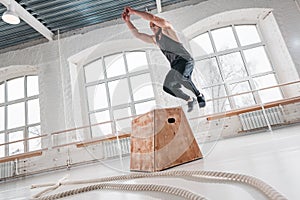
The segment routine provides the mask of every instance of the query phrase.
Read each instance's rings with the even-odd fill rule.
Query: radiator
[[[104,157],[107,158],[115,157],[120,155],[120,151],[122,155],[124,155],[129,154],[130,150],[130,137],[126,138],[119,139],[119,144],[117,140],[107,141],[105,141],[103,147],[104,145]]]
[[[257,111],[249,112],[241,114],[239,116],[242,126],[243,130],[250,130],[259,128],[266,127],[268,126],[267,121],[263,112],[263,110],[259,110]],[[284,123],[284,119],[282,111],[279,107],[273,107],[271,108],[265,109],[265,113],[269,123],[271,124],[269,125],[276,125]]]
[[[15,175],[15,165],[14,161],[10,161],[8,162],[0,163],[0,179],[11,177]]]

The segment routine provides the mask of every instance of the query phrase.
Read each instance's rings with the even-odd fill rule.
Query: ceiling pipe
[[[15,13],[24,21],[33,28],[41,34],[50,41],[52,41],[54,36],[54,34],[45,26],[39,21],[35,18],[26,10],[19,4],[14,0],[0,0],[0,4],[1,3],[6,7],[8,8],[10,4],[14,9]]]

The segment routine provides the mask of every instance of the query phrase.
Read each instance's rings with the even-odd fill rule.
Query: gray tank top
[[[163,54],[164,54],[172,66],[176,65],[177,62],[182,59],[187,60],[185,61],[193,60],[192,56],[190,54],[184,47],[182,44],[183,43],[180,43],[163,34],[161,28],[155,36],[156,37],[156,41]],[[161,36],[159,40],[159,38],[160,34]]]

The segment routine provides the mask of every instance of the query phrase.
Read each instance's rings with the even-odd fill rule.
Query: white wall
[[[0,68],[15,65],[26,65],[39,67],[40,85],[40,96],[42,124],[42,132],[48,133],[74,126],[72,111],[72,90],[68,58],[96,45],[102,44],[109,41],[128,39],[133,38],[123,23],[118,25],[97,29],[81,35],[76,35],[61,39],[60,44],[60,49],[58,41],[53,41],[21,50],[5,53],[0,55]],[[300,11],[298,10],[294,0],[230,0],[210,0],[196,5],[188,6],[159,14],[173,23],[175,28],[179,31],[183,30],[197,22],[212,15],[222,12],[236,9],[249,8],[270,8],[274,9],[273,13],[286,43],[289,52],[299,74],[300,70],[300,28],[299,24],[300,18]],[[146,29],[149,24],[135,19],[134,23],[140,28]],[[162,80],[166,72],[160,73],[154,68],[153,73],[158,75],[158,80]],[[115,46],[108,47],[119,52],[119,46],[116,42]],[[164,102],[167,102],[165,94],[161,90],[157,93],[163,94]],[[159,63],[160,59],[153,59],[155,63]]]

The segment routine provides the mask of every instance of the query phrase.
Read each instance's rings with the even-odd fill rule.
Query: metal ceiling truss
[[[10,25],[0,20],[0,53],[5,49],[10,48],[39,40],[44,41],[46,39],[50,41],[56,38],[57,33],[68,33],[76,31],[106,22],[114,22],[114,20],[119,20],[125,6],[129,6],[139,10],[155,10],[159,13],[167,6],[184,2],[199,2],[204,0],[120,0],[0,0],[0,16],[4,13],[10,2],[21,19],[20,25]]]

